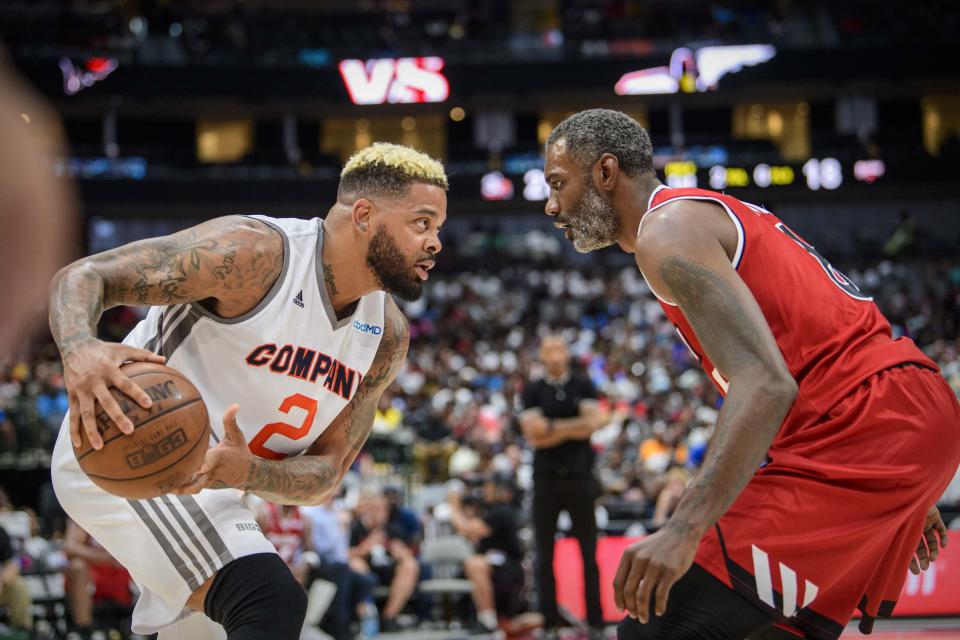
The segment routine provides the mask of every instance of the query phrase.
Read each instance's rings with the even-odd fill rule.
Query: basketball
[[[82,428],[82,445],[74,450],[81,468],[96,485],[115,495],[130,499],[148,499],[167,493],[187,482],[202,462],[208,447],[210,429],[207,409],[195,385],[174,369],[155,363],[137,362],[124,365],[121,370],[146,392],[152,400],[152,406],[146,410],[113,386],[108,389],[134,426],[133,434],[122,433],[98,402],[95,407],[98,429],[105,445],[99,450],[93,449]]]

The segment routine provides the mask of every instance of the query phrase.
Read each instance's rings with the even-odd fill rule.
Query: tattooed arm
[[[245,217],[223,217],[168,236],[143,240],[82,259],[60,270],[53,278],[50,297],[50,325],[61,352],[67,354],[76,346],[95,339],[97,322],[103,310],[120,305],[166,305],[205,300],[219,314],[226,317],[241,315],[254,308],[270,288],[283,267],[283,242],[278,232],[264,223]]]
[[[119,365],[128,360],[163,362],[163,358],[144,350],[96,340],[96,325],[104,309],[120,305],[163,305],[202,301],[223,317],[235,317],[253,309],[266,294],[282,270],[284,256],[283,241],[279,233],[267,224],[249,218],[225,216],[169,236],[144,240],[82,259],[60,270],[51,281],[49,312],[50,327],[61,352],[70,407],[70,430],[75,446],[80,444],[80,422],[94,447],[101,448],[102,440],[96,428],[93,411],[94,401],[98,400],[124,433],[132,432],[132,425],[107,390],[108,385],[116,386],[145,408],[151,406],[147,395],[119,370]]]
[[[253,457],[249,474],[243,488],[273,502],[288,504],[320,504],[333,494],[364,444],[372,429],[380,396],[396,377],[405,359],[409,343],[409,327],[406,319],[391,298],[387,295],[385,328],[375,359],[353,398],[304,455],[279,461],[273,461]]]
[[[646,220],[636,244],[637,263],[651,287],[663,299],[676,303],[692,326],[701,345],[729,386],[701,471],[688,486],[674,513],[660,531],[626,548],[614,581],[615,604],[643,622],[647,622],[651,597],[655,593],[657,615],[665,610],[670,587],[691,567],[700,538],[725,513],[759,467],[796,396],[797,388],[755,298],[731,265],[730,258],[737,244],[734,226],[721,208],[708,203],[682,201],[664,206]]]

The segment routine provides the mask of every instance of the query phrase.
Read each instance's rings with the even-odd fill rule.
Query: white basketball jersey
[[[361,297],[352,316],[338,320],[330,302],[322,275],[323,226],[320,220],[278,219],[252,216],[278,230],[283,237],[284,260],[282,273],[263,300],[247,314],[234,318],[220,318],[197,302],[150,309],[147,315],[123,341],[127,344],[148,349],[166,356],[168,365],[180,371],[197,386],[209,411],[214,440],[219,441],[223,435],[222,416],[228,406],[239,403],[238,423],[252,451],[264,458],[279,459],[301,453],[313,443],[352,398],[374,360],[384,328],[386,293],[379,291]]]

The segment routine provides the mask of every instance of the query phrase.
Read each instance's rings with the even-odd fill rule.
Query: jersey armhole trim
[[[225,318],[209,310],[196,301],[190,303],[191,307],[204,316],[221,324],[238,324],[252,318],[262,311],[276,296],[282,287],[289,267],[290,253],[289,238],[282,228],[265,219],[246,214],[245,217],[267,225],[279,233],[283,241],[283,266],[281,272],[269,290],[255,307],[243,315],[231,318]]]
[[[737,247],[734,255],[730,262],[736,272],[740,268],[745,248],[745,231],[741,221],[728,205],[718,198],[707,196],[676,196],[647,209],[638,227],[638,236],[643,223],[647,215],[665,205],[678,200],[687,200],[710,201],[721,205],[733,223],[737,231]],[[647,280],[647,286],[656,298],[662,303],[672,307],[680,306],[660,297]],[[650,199],[651,204],[655,194],[666,187],[662,185],[654,191]]]
[[[718,198],[709,196],[677,196],[663,202],[647,210],[643,217],[667,204],[680,200],[710,201],[720,205],[724,210],[733,223],[737,231],[737,245],[734,256],[730,260],[731,264],[736,271],[742,262],[743,256],[745,249],[745,231],[742,223],[739,218],[726,203]]]

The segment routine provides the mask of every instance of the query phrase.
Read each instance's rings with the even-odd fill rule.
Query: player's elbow
[[[787,406],[792,405],[798,393],[798,386],[796,381],[786,368],[786,366],[776,368],[763,377],[761,384],[764,395],[769,398],[774,398],[781,401]]]

